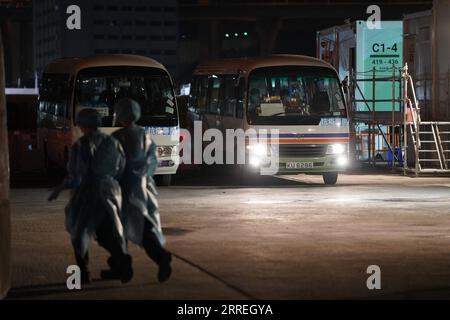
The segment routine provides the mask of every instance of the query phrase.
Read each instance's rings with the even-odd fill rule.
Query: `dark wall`
[[[202,1],[203,5],[198,5],[198,1],[180,1],[180,56],[185,56],[190,58],[183,59],[180,67],[181,81],[188,82],[188,76],[199,62],[213,58],[251,56],[264,55],[274,53],[285,53],[315,56],[316,40],[316,32],[337,25],[342,25],[346,19],[355,20],[366,20],[369,15],[365,13],[369,4],[361,1],[346,1],[340,4],[335,4],[329,0],[327,5],[322,1],[309,1],[308,5],[298,4],[302,1],[260,1],[255,5],[259,1]],[[382,13],[382,20],[402,20],[403,14],[431,9],[432,0],[428,1],[409,1],[409,3],[392,1],[388,2],[379,1]],[[242,32],[247,31],[249,36],[233,43],[224,37],[226,33]]]

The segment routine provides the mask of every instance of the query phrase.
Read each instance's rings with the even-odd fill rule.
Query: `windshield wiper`
[[[286,112],[278,112],[280,113],[276,113],[270,116],[273,117],[271,116],[275,116],[284,115],[282,114],[286,115]]]

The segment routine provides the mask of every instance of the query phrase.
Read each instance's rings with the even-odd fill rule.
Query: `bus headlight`
[[[341,144],[335,144],[331,145],[328,145],[327,152],[325,152],[329,155],[340,155],[345,153],[346,149],[345,145]]]
[[[348,158],[345,156],[339,156],[337,160],[337,165],[341,167],[346,167],[348,164]]]
[[[161,157],[168,157],[172,156],[177,155],[177,150],[178,150],[177,146],[158,146],[157,148],[158,156]]]
[[[259,167],[261,165],[261,161],[260,158],[255,157],[251,157],[249,162],[251,163],[249,164],[255,167]]]
[[[262,165],[266,163],[268,159],[268,154],[269,150],[266,144],[254,144],[252,145],[247,145],[247,149],[249,150],[249,161],[251,165],[257,167]]]
[[[267,146],[263,144],[255,144],[253,145],[248,145],[247,148],[253,155],[258,156],[266,156],[267,154]]]

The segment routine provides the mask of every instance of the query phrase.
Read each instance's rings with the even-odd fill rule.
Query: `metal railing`
[[[450,153],[450,150],[445,149],[443,144],[450,144],[448,138],[443,140],[441,135],[450,136],[450,129],[442,131],[439,128],[443,126],[450,127],[450,122],[434,121],[422,121],[421,116],[421,110],[419,102],[417,98],[414,82],[409,72],[407,63],[403,69],[403,74],[404,90],[403,94],[404,98],[404,150],[405,154],[403,168],[404,174],[413,171],[416,176],[420,173],[443,172],[450,172],[446,153]],[[408,168],[408,132],[410,133],[414,149],[414,169]],[[434,164],[438,163],[439,168],[436,168],[436,165],[426,168],[422,168],[422,163],[430,163]],[[435,147],[424,149],[424,144],[431,144]],[[433,136],[431,141],[428,137]],[[422,158],[421,154],[427,155]],[[423,141],[421,136],[425,137]],[[422,127],[429,128],[428,130]]]
[[[386,146],[386,150],[392,155],[392,162],[390,161],[392,168],[401,161],[396,152],[396,148],[401,148],[401,139],[399,138],[397,143],[396,137],[401,135],[401,129],[397,130],[399,134],[396,134],[396,128],[401,128],[403,123],[401,115],[403,105],[402,88],[403,82],[402,73],[402,69],[394,66],[390,68],[373,69],[363,72],[355,72],[352,70],[350,76],[350,104],[351,108],[350,112],[351,118],[354,123],[365,123],[368,127],[368,163],[376,164],[378,155],[375,154],[376,150],[375,144],[376,136],[380,136]],[[388,99],[377,96],[377,84],[386,83],[391,83],[392,89],[392,96]],[[370,83],[369,90],[371,89],[371,94],[361,88],[360,83]],[[385,110],[387,102],[391,104],[390,111],[381,111],[378,104],[383,104]],[[382,126],[390,128],[390,133],[385,133]],[[370,96],[366,97],[365,92]],[[391,71],[391,75],[387,74]],[[363,149],[361,144],[361,151]]]
[[[411,76],[408,71],[408,64],[406,63],[402,71],[403,82],[404,82],[403,88],[404,110],[404,128],[403,132],[404,142],[404,153],[403,170],[405,175],[408,170],[408,125],[409,127],[409,131],[411,135],[413,143],[415,159],[415,172],[416,176],[420,171],[419,152],[421,146],[420,143],[420,125],[421,121],[420,114],[420,109],[416,95],[413,81]],[[413,104],[409,96],[409,88],[411,92],[413,97]],[[408,116],[409,113],[411,116],[411,120]]]

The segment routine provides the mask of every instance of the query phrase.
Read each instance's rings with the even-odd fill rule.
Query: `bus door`
[[[64,167],[68,157],[68,149],[71,145],[71,133],[68,125],[69,121],[68,116],[68,106],[70,94],[69,79],[69,74],[44,74],[40,88],[39,115],[38,125],[41,133],[38,138],[44,140],[38,144],[44,149],[44,157],[48,157],[48,159]]]
[[[225,139],[224,142],[224,148],[226,148],[226,130],[231,129],[235,130],[239,129],[246,130],[243,122],[244,110],[245,78],[241,77],[238,77],[234,75],[225,75],[222,80],[221,95],[221,103],[220,107],[221,115],[221,126],[220,128]],[[233,150],[225,149],[225,156],[229,153],[234,153],[234,163],[236,163],[237,147],[235,139]]]
[[[238,102],[237,81],[236,76],[227,75],[223,77],[222,82],[219,107],[220,111],[220,121],[222,129],[234,129],[242,127],[242,119],[236,118],[237,100]]]
[[[203,129],[208,129],[212,128],[216,129],[223,130],[221,104],[221,94],[222,78],[219,76],[213,75],[208,77],[208,95],[207,109],[205,114],[206,126],[208,127]]]
[[[243,103],[245,88],[245,79],[232,75],[224,75],[213,79],[210,85],[210,90],[209,105],[210,109],[208,121],[211,127],[213,127],[221,131],[225,136],[225,129],[232,129],[243,128]]]

